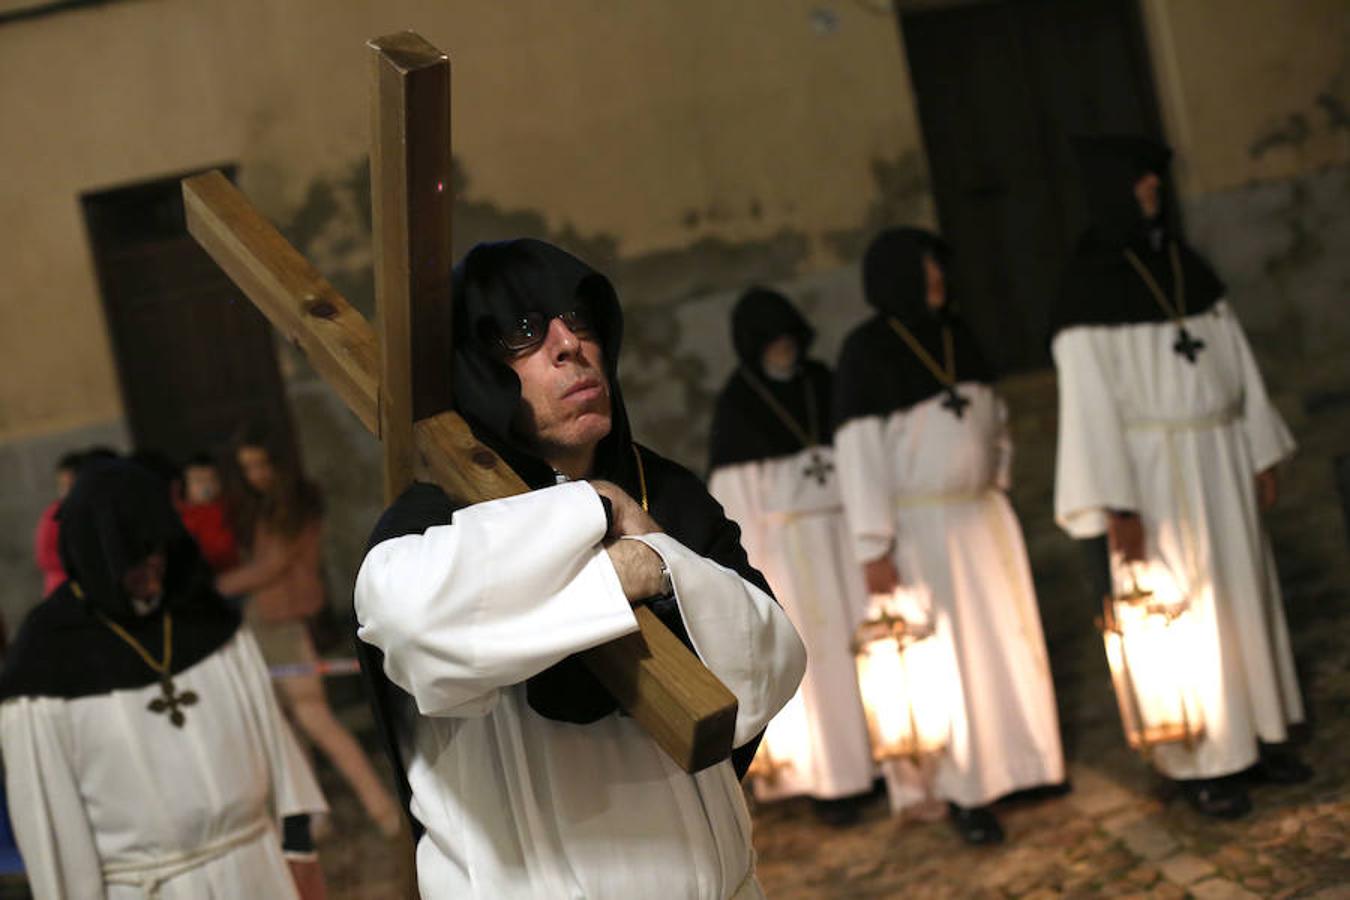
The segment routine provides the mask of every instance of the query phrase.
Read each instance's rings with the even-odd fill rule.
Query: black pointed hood
[[[731,318],[733,342],[736,353],[742,365],[748,367],[757,374],[762,374],[762,355],[769,343],[783,335],[790,335],[796,339],[801,359],[805,357],[815,337],[815,331],[801,314],[783,294],[768,288],[756,286],[746,291],[734,307]]]
[[[946,269],[950,259],[950,248],[940,237],[923,229],[905,227],[883,230],[870,244],[863,258],[863,279],[865,298],[868,304],[884,315],[893,317],[911,328],[921,327],[934,318],[934,313],[927,306],[927,284],[923,261],[924,256],[931,256]]]
[[[114,619],[125,620],[137,618],[121,582],[126,572],[159,548],[167,555],[163,596],[175,602],[190,597],[202,575],[200,554],[169,501],[168,486],[158,475],[133,462],[122,460],[95,461],[83,469],[60,511],[59,554],[68,577],[79,585],[86,602]]]
[[[27,695],[71,698],[148,685],[160,678],[99,616],[115,620],[157,659],[163,651],[163,610],[173,612],[173,672],[180,672],[214,652],[234,635],[240,616],[214,591],[211,572],[173,510],[163,480],[139,466],[126,460],[100,460],[85,465],[60,511],[60,553],[70,579],[32,611],[20,629],[0,677],[0,699]],[[167,554],[161,607],[147,616],[136,615],[121,581],[126,572],[157,549]]]
[[[1080,172],[1094,239],[1105,245],[1121,247],[1143,239],[1151,226],[1166,224],[1172,212],[1169,165],[1172,155],[1170,148],[1144,137],[1124,135],[1080,136],[1072,141]],[[1160,177],[1159,214],[1152,223],[1146,219],[1134,193],[1134,185],[1141,177],[1150,172]]]
[[[946,271],[952,255],[947,243],[931,232],[909,227],[884,230],[871,242],[863,258],[863,280],[865,299],[878,313],[858,326],[846,337],[837,366],[833,404],[836,428],[852,419],[888,415],[912,406],[938,394],[944,388],[892,327],[892,318],[905,327],[940,365],[944,358],[943,328],[951,328],[957,382],[990,382],[993,376],[972,334],[960,316],[949,293],[946,303],[935,312],[927,304],[927,282],[922,259],[929,255]]]
[[[1177,295],[1171,254],[1174,245],[1183,281],[1186,314],[1204,313],[1223,297],[1226,287],[1208,263],[1185,240],[1180,227],[1169,172],[1171,149],[1155,141],[1139,136],[1109,135],[1076,138],[1073,145],[1079,162],[1084,195],[1090,214],[1090,225],[1080,239],[1066,270],[1051,316],[1052,337],[1061,330],[1080,325],[1127,325],[1168,321],[1168,315],[1126,257],[1127,251],[1136,255],[1171,302]],[[1136,181],[1149,171],[1159,176],[1159,214],[1151,221],[1146,219],[1133,191]]]
[[[716,402],[709,446],[709,470],[734,464],[791,455],[805,449],[801,437],[776,414],[755,387],[768,392],[778,404],[817,444],[830,444],[832,429],[831,411],[832,377],[827,367],[805,356],[815,336],[814,329],[784,295],[764,287],[752,287],[742,296],[731,313],[732,340],[741,365],[728,379]],[[770,342],[786,334],[798,340],[800,362],[796,376],[786,382],[773,379],[763,372],[762,354]],[[816,434],[810,434],[814,423]]]
[[[557,316],[585,303],[596,324],[611,396],[611,431],[596,449],[595,475],[618,483],[631,493],[637,490],[630,426],[618,381],[618,362],[622,346],[623,319],[616,291],[607,277],[562,249],[537,239],[524,238],[476,245],[453,270],[454,336],[453,384],[457,410],[471,423],[477,436],[495,450],[533,489],[554,483],[553,469],[531,452],[513,423],[522,397],[519,378],[494,347],[494,335],[528,312]]]

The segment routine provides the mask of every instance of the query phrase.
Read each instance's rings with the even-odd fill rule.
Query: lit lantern
[[[892,605],[886,604],[859,627],[854,646],[858,678],[875,760],[880,761],[903,757],[917,760],[926,755],[939,753],[946,747],[950,726],[950,711],[946,705],[950,673],[943,664],[945,657],[939,642],[932,638],[934,630],[931,624],[897,614]]]
[[[1131,747],[1147,756],[1154,745],[1183,742],[1189,750],[1204,733],[1204,723],[1193,672],[1196,645],[1188,601],[1177,588],[1175,582],[1161,566],[1130,566],[1128,590],[1105,599],[1103,617],[1099,620],[1125,735]]]
[[[770,722],[747,774],[747,778],[754,782],[757,796],[763,799],[777,795],[782,789],[791,787],[789,775],[794,772],[798,777],[805,777],[810,771],[810,738],[803,699],[800,689]]]

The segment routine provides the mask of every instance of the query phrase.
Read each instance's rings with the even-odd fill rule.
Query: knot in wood
[[[471,455],[472,462],[481,468],[490,469],[495,467],[497,459],[494,453],[487,449],[481,447],[474,450]]]
[[[302,302],[304,312],[308,315],[323,319],[330,319],[338,313],[337,306],[330,301],[314,295],[307,295]]]

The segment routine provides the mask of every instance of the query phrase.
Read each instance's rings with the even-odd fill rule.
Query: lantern
[[[801,690],[799,689],[768,725],[764,736],[747,772],[747,778],[753,781],[758,798],[765,799],[778,795],[782,789],[792,787],[779,782],[792,781],[787,777],[791,772],[803,777],[810,773],[810,737]]]
[[[1155,745],[1182,742],[1189,750],[1204,733],[1204,723],[1194,677],[1195,643],[1188,599],[1177,589],[1174,579],[1160,566],[1130,565],[1126,576],[1127,590],[1105,598],[1103,616],[1099,621],[1125,735],[1131,747],[1147,756]]]
[[[951,674],[943,665],[946,657],[930,623],[896,613],[896,603],[885,603],[858,628],[854,648],[860,690],[876,761],[906,757],[917,761],[925,755],[940,753],[946,746],[950,725],[950,713],[946,705]]]

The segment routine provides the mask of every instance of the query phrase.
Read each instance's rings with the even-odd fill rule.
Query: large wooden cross
[[[218,170],[195,176],[182,183],[189,232],[285,337],[299,348],[358,418],[383,444],[385,497],[391,501],[415,478],[433,481],[458,500],[471,504],[525,492],[529,488],[496,454],[477,440],[465,421],[452,410],[450,273],[451,269],[451,217],[450,64],[446,55],[416,34],[406,32],[370,40],[373,58],[371,170],[378,333],[280,234]],[[736,698],[648,609],[636,609],[641,632],[584,652],[585,663],[624,708],[683,769],[694,772],[729,756],[736,709]]]

